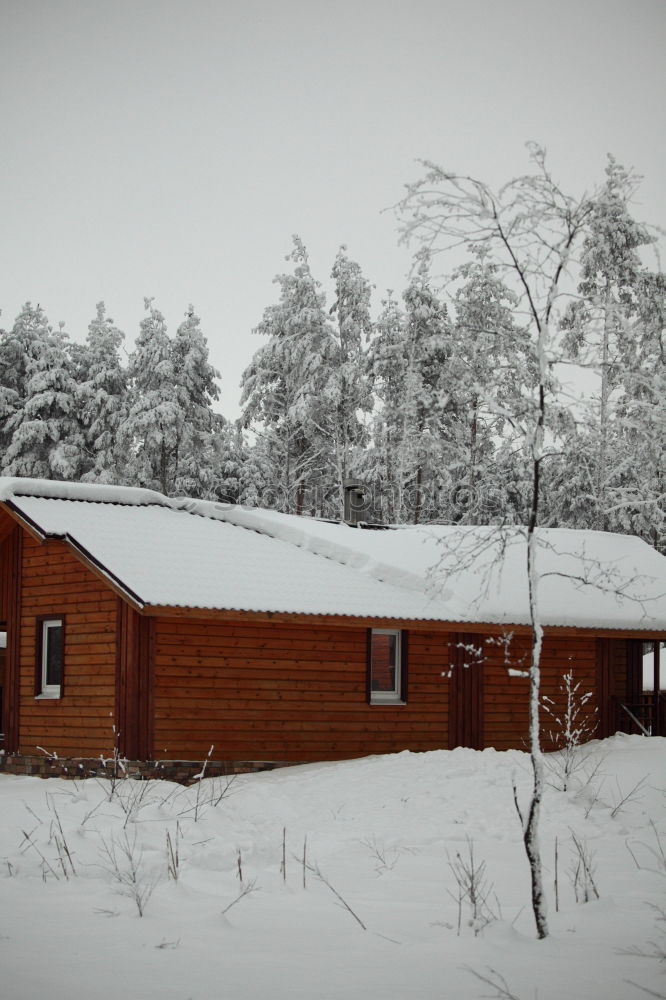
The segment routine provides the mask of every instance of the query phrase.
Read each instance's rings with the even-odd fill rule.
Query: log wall
[[[508,646],[499,638],[419,625],[409,630],[407,705],[368,705],[366,688],[367,628],[332,621],[323,625],[303,622],[147,617],[134,612],[60,541],[39,542],[17,527],[3,536],[0,600],[10,627],[6,682],[18,671],[15,699],[5,684],[5,716],[15,740],[5,748],[31,755],[37,746],[63,757],[109,757],[120,729],[120,750],[133,759],[203,760],[213,744],[215,760],[313,761],[406,750],[422,751],[457,745],[526,749],[528,742],[528,677],[507,675],[529,669],[530,637],[514,636]],[[627,689],[627,639],[600,639],[583,633],[545,636],[542,658],[542,695],[552,698],[554,715],[563,713],[562,676],[572,667],[581,693],[594,692],[587,709],[592,714],[600,695],[602,704],[600,736],[613,722],[602,706]],[[35,699],[37,619],[41,614],[65,616],[65,677],[63,698]],[[556,746],[556,724],[544,713],[542,729],[545,750]],[[467,650],[473,645],[481,651],[477,663]]]
[[[596,642],[594,637],[585,635],[566,636],[546,635],[544,639],[540,662],[541,726],[541,741],[543,751],[554,750],[563,744],[562,723],[566,710],[567,696],[563,685],[564,676],[571,671],[577,691],[574,696],[580,708],[579,724],[584,723],[589,738],[597,734],[599,723],[597,708],[598,687]],[[486,707],[488,718],[493,720],[493,724],[488,726],[488,744],[500,750],[511,748],[528,749],[529,678],[525,677],[511,676],[506,680],[507,671],[501,661],[504,654],[500,647],[494,647],[497,651],[492,659],[495,691],[494,703]],[[529,636],[514,637],[510,660],[522,673],[529,668],[531,650]]]
[[[37,746],[60,756],[84,756],[111,755],[114,744],[116,652],[116,595],[76,558],[62,542],[48,540],[40,544],[25,533],[23,537],[19,653],[20,691],[19,728],[19,752],[33,754]],[[64,682],[63,697],[56,699],[35,699],[37,633],[38,615],[63,615],[65,619]]]
[[[405,706],[368,705],[365,693],[367,630],[332,626],[327,629],[285,624],[158,620],[155,626],[154,756],[203,759],[214,743],[214,757],[295,760],[337,759],[370,753],[386,753],[408,748],[417,751],[461,745],[525,749],[528,745],[528,678],[508,675],[529,669],[530,645],[528,636],[514,637],[508,647],[497,638],[475,637],[484,662],[464,664],[467,655],[459,650],[475,638],[461,633],[414,630],[409,632],[408,699]],[[593,693],[585,707],[591,733],[596,726],[597,650],[594,636],[546,636],[542,656],[542,695],[550,699],[552,716],[542,712],[544,749],[554,749],[560,741],[555,717],[564,711],[563,675],[572,669],[581,694]]]
[[[154,756],[203,759],[213,743],[215,758],[302,760],[338,759],[371,753],[386,753],[404,749],[429,750],[446,746],[448,721],[448,683],[442,676],[448,669],[450,651],[446,635],[419,631],[410,633],[408,670],[409,696],[408,705],[368,705],[366,687],[367,629],[264,623],[159,620],[155,624]]]
[[[542,710],[542,748],[547,751],[562,746],[562,734],[556,718],[563,716],[566,705],[566,695],[563,688],[563,678],[570,670],[573,674],[573,684],[578,685],[576,698],[580,706],[580,724],[584,718],[586,730],[590,735],[586,738],[598,737],[600,733],[600,724],[597,649],[596,639],[593,635],[580,634],[573,636],[546,636],[542,652],[541,671],[541,698],[549,698],[550,712]],[[582,705],[580,699],[587,694],[592,696]]]
[[[451,679],[452,704],[454,699],[457,705],[455,716],[452,710],[449,746],[493,747],[498,750],[529,748],[529,669],[531,654],[530,638],[526,634],[505,639],[501,636],[476,636],[460,632],[451,637],[458,651]],[[556,719],[564,714],[566,698],[562,685],[564,675],[572,669],[580,696],[592,693],[582,709],[591,734],[597,728],[597,650],[595,637],[581,634],[573,636],[546,635],[544,639],[541,657],[541,699],[547,699],[551,711],[541,710],[541,736],[544,751],[554,749],[562,743]]]

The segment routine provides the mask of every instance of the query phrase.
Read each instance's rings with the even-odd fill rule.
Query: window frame
[[[37,638],[37,648],[35,678],[35,698],[40,699],[61,699],[64,691],[65,655],[65,615],[52,614],[38,616],[36,620]],[[49,632],[55,628],[61,628],[61,671],[60,682],[56,684],[48,683],[48,670]]]
[[[367,653],[366,696],[368,704],[372,706],[394,706],[407,705],[407,690],[408,634],[406,630],[398,628],[388,628],[379,627],[367,629]],[[372,656],[373,652],[373,639],[375,635],[392,635],[396,637],[396,658],[394,688],[390,691],[383,691],[373,690],[372,684],[373,674]]]
[[[642,641],[640,658],[641,672],[640,683],[641,695],[652,694],[659,695],[663,689],[662,685],[666,678],[663,670],[666,659],[666,645],[663,640],[650,639]],[[645,660],[647,656],[651,656],[651,676],[649,680],[652,686],[645,687]]]

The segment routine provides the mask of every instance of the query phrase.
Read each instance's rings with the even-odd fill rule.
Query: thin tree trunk
[[[288,513],[292,513],[291,494],[291,446],[292,440],[288,425],[285,421],[286,443],[285,466],[285,491],[286,495],[284,499],[284,512]]]
[[[163,439],[162,438],[160,456],[160,477],[161,489],[164,495],[168,495],[169,492],[168,487],[168,460],[166,447]]]
[[[338,407],[337,420],[338,424],[335,442],[335,447],[336,463],[338,482],[339,501],[340,521],[344,520],[345,506],[344,483],[347,477],[347,459],[348,447],[344,417],[344,413]]]
[[[422,483],[423,473],[422,466],[420,463],[417,469],[415,507],[413,521],[415,525],[419,523],[422,507]]]
[[[299,517],[303,514],[305,499],[305,482],[301,479],[298,484],[296,500],[296,513]]]
[[[607,530],[607,518],[605,512],[605,482],[608,442],[609,398],[610,394],[609,375],[609,330],[611,307],[610,279],[607,279],[605,289],[602,346],[601,374],[600,425],[600,439],[596,478],[596,506],[595,525],[598,530]]]
[[[473,413],[470,431],[470,459],[469,482],[469,500],[470,508],[475,498],[476,494],[477,476],[477,448],[478,426],[478,400],[475,396],[472,403],[473,409]],[[468,523],[473,524],[479,524],[478,513],[468,513]]]
[[[348,478],[349,460],[349,450],[348,423],[349,409],[347,397],[348,393],[346,380],[344,374],[343,359],[341,355],[340,363],[343,368],[340,385],[340,401],[337,410],[336,460],[338,473],[339,489],[340,520],[344,520],[344,481]]]
[[[539,409],[533,451],[533,481],[531,507],[527,535],[527,565],[530,617],[532,633],[529,694],[529,725],[530,753],[533,775],[532,795],[528,813],[524,823],[524,843],[530,869],[532,906],[539,938],[543,940],[548,934],[547,918],[538,832],[544,780],[543,773],[543,757],[540,745],[539,695],[540,691],[540,662],[543,634],[538,612],[536,560],[537,540],[536,528],[538,522],[541,454],[545,416],[545,392],[542,378],[539,388]]]

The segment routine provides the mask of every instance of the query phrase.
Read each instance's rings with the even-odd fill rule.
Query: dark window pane
[[[61,625],[48,625],[45,630],[45,657],[46,661],[45,682],[47,686],[52,685],[60,685],[62,681],[63,651],[63,629]]]
[[[396,677],[397,636],[393,634],[374,633],[372,637],[371,686],[372,691],[378,691],[391,692],[395,691]]]

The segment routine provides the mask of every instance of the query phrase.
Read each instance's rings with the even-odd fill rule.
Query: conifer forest
[[[610,156],[597,188],[581,198],[563,192],[550,173],[544,152],[534,145],[526,174],[493,191],[483,182],[426,162],[395,208],[399,238],[412,250],[413,264],[403,289],[380,293],[344,245],[325,278],[332,292],[327,299],[302,239],[295,235],[271,304],[257,303],[256,350],[251,339],[240,391],[242,416],[231,422],[216,409],[219,373],[210,362],[204,324],[190,305],[175,332],[169,331],[158,302],[147,297],[139,332],[118,330],[104,302],[97,305],[86,333],[53,326],[38,301],[40,289],[0,335],[0,432],[3,475],[140,486],[167,493],[340,519],[343,482],[354,479],[366,486],[370,518],[387,523],[525,524],[529,520],[537,442],[541,525],[636,533],[663,551],[666,546],[664,511],[664,429],[666,425],[666,277],[659,267],[655,230],[634,218],[632,202],[639,181]],[[567,388],[573,375],[584,391],[574,394]]]

